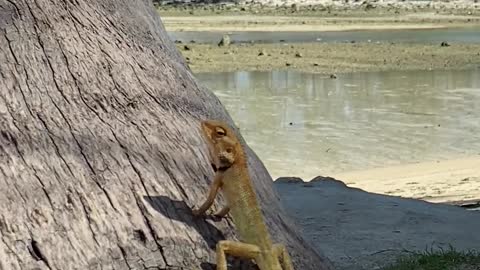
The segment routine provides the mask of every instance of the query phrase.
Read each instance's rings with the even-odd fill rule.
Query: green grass
[[[434,251],[432,250],[423,252],[413,253],[407,256],[399,258],[396,263],[382,270],[480,270],[480,253],[476,251],[462,252],[456,251],[451,247],[447,250]]]

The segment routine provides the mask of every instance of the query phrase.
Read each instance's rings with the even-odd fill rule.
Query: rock
[[[448,47],[451,45],[449,43],[444,41],[445,42],[442,42],[440,46],[443,47]]]
[[[223,35],[223,36],[219,43],[218,42],[218,46],[224,46],[226,47],[230,45],[231,43],[229,35]]]
[[[319,64],[318,63],[314,63],[313,66],[319,66]]]
[[[264,49],[261,49],[259,53],[258,52],[258,56],[262,56],[266,55],[266,53]]]
[[[292,64],[288,62],[287,61],[286,66],[291,66]]]
[[[335,263],[336,269],[374,269],[379,266],[383,269],[396,261],[401,256],[409,255],[413,252],[424,252],[426,244],[433,250],[448,250],[453,246],[457,250],[467,251],[480,249],[480,234],[474,233],[480,225],[480,216],[478,211],[468,211],[462,208],[438,203],[429,203],[424,201],[365,192],[359,189],[324,185],[317,182],[313,188],[300,185],[274,184],[286,210],[303,228],[302,233],[319,249],[323,250],[331,260]],[[352,258],[346,259],[345,253]],[[435,241],[441,238],[445,241]],[[408,247],[406,252],[402,247]]]
[[[347,187],[347,185],[343,182],[334,178],[330,177],[317,176],[310,181],[312,183],[316,183],[320,182],[324,184],[326,184],[333,187],[333,186],[340,187]]]
[[[184,47],[183,47],[185,51],[190,51],[191,49],[192,48],[188,45],[184,45]]]
[[[298,177],[280,177],[275,180],[275,183],[304,183],[303,179],[302,179]]]
[[[336,79],[337,78],[336,74],[330,74],[329,78],[334,79]]]
[[[294,12],[298,12],[299,10],[299,6],[296,4],[292,4],[291,7]]]
[[[300,53],[298,51],[295,55],[295,57],[300,58],[304,56]]]
[[[178,44],[182,44],[182,41],[180,40],[175,40],[174,43]]]
[[[366,10],[370,10],[375,8],[375,6],[373,4],[364,2],[364,6],[365,4],[364,9]]]

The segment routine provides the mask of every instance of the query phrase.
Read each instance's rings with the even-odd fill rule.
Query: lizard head
[[[202,121],[201,125],[204,137],[206,138],[212,160],[213,165],[215,170],[224,170],[232,166],[237,158],[238,150],[240,144],[235,134],[231,128],[225,123],[219,121],[213,120],[205,120],[207,121]]]

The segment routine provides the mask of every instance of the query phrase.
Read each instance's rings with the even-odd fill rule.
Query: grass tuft
[[[434,251],[433,249],[422,252],[415,252],[410,255],[399,258],[395,264],[394,264],[383,269],[386,270],[480,270],[480,253],[476,251],[468,251],[464,252],[456,251],[452,246],[447,250],[438,250]]]

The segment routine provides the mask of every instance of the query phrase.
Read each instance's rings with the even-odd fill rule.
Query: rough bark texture
[[[231,120],[223,107],[214,95],[198,85],[182,58],[168,38],[159,18],[149,0],[0,0],[0,265],[2,269],[212,269],[215,257],[214,246],[219,239],[236,237],[231,221],[215,221],[192,218],[190,207],[204,199],[213,174],[207,156],[206,147],[199,132],[199,120],[209,118]],[[294,225],[286,217],[273,190],[270,176],[253,152],[247,149],[251,171],[271,232],[276,240],[287,243],[298,269],[330,269],[330,262],[307,246]]]

